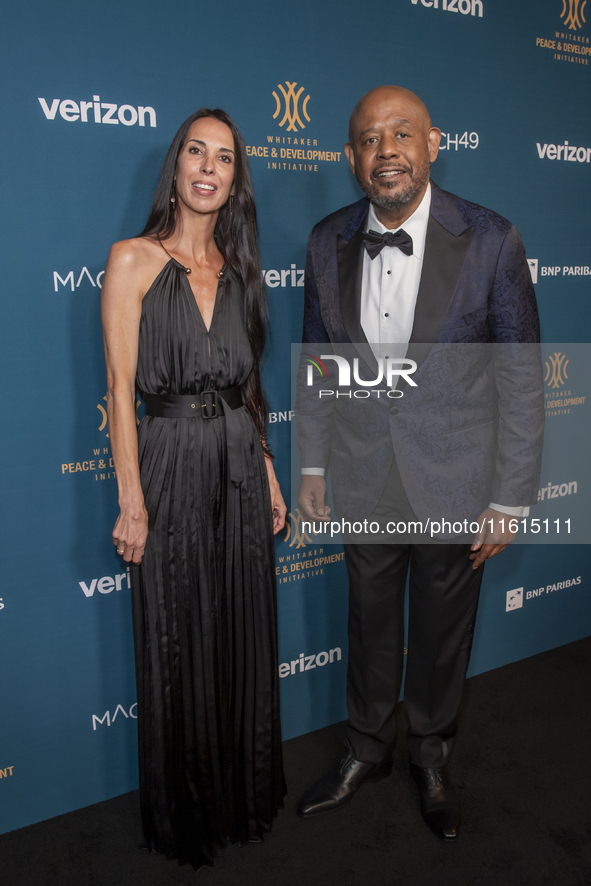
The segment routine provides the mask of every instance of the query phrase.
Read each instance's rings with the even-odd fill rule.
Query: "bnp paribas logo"
[[[302,95],[306,92],[305,87],[301,86],[296,92],[297,82],[285,81],[285,87],[279,83],[277,87],[281,96],[274,90],[272,94],[276,102],[276,108],[272,118],[276,120],[283,113],[278,126],[283,127],[288,124],[284,131],[291,131],[296,132],[300,129],[304,129],[306,124],[302,119],[302,114],[307,122],[311,121],[307,109],[310,98],[309,94],[302,99]]]
[[[568,375],[566,369],[568,365],[569,361],[565,354],[561,352],[556,352],[549,357],[545,364],[546,371],[545,380],[549,388],[556,389],[563,387],[568,379]]]
[[[563,21],[565,26],[572,30],[577,30],[582,27],[586,20],[584,15],[584,11],[587,0],[562,0],[562,10],[560,16]]]
[[[523,608],[524,596],[523,598],[524,591],[524,587],[511,590],[506,593],[506,610],[507,612],[522,608]]]

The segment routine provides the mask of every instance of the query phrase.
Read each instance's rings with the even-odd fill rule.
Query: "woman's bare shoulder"
[[[113,285],[118,289],[124,289],[127,294],[137,294],[141,299],[166,263],[166,255],[158,241],[142,237],[130,239],[118,241],[112,245],[107,263],[104,283],[109,290]]]
[[[132,271],[145,268],[147,264],[157,264],[161,259],[162,248],[157,241],[143,237],[138,237],[115,242],[111,247],[109,255],[109,264],[119,271]]]

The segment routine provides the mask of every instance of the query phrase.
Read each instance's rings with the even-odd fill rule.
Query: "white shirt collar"
[[[374,209],[373,204],[370,203],[366,226],[366,230],[373,230],[381,234],[389,231],[396,232],[402,228],[413,239],[413,255],[421,260],[423,255],[427,226],[429,218],[431,199],[431,186],[429,182],[421,202],[413,214],[400,226],[394,229],[390,229],[383,225],[378,219]]]

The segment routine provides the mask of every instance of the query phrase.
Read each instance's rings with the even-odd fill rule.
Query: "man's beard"
[[[393,190],[391,194],[386,193],[371,182],[362,181],[356,176],[360,186],[373,204],[387,211],[398,211],[411,202],[424,190],[429,180],[430,164],[426,163],[415,171],[405,188]]]

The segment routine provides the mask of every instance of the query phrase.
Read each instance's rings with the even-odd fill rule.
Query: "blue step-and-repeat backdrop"
[[[270,401],[270,436],[286,494],[290,473],[290,343],[301,340],[305,249],[308,232],[317,220],[360,196],[343,154],[349,114],[360,95],[383,82],[404,85],[421,95],[444,134],[433,177],[441,187],[501,212],[521,229],[536,287],[544,341],[563,343],[545,348],[548,448],[538,509],[541,520],[584,516],[589,486],[584,476],[589,389],[587,363],[572,343],[589,340],[591,251],[587,229],[591,176],[591,9],[584,0],[377,0],[369,6],[345,0],[318,0],[203,3],[198,0],[101,0],[87,5],[68,0],[23,0],[4,9],[0,58],[3,70],[2,237],[2,580],[0,592],[0,831],[8,831],[136,788],[136,713],[128,575],[110,540],[118,500],[105,411],[106,388],[99,310],[103,270],[111,242],[136,235],[145,222],[165,152],[180,122],[200,105],[220,106],[234,117],[247,142],[259,211],[261,254],[269,298],[271,334],[264,374]],[[320,545],[303,532],[298,509],[294,508],[276,545],[284,738],[292,737],[345,718],[347,582],[341,547]],[[472,675],[591,634],[590,573],[586,545],[515,545],[487,566],[471,668]]]

